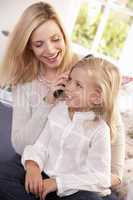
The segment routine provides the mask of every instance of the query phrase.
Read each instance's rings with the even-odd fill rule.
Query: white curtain
[[[133,77],[133,23],[130,29],[126,40],[125,45],[123,49],[123,51],[121,55],[121,57],[119,61],[119,65],[121,70],[124,75],[131,76]]]

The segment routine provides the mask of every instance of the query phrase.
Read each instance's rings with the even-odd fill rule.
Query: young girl
[[[119,72],[117,68],[107,61],[100,58],[84,58],[75,65],[72,70],[67,84],[65,90],[65,102],[60,102],[54,107],[49,115],[47,124],[40,136],[35,143],[35,144],[27,146],[24,151],[22,158],[22,162],[26,170],[25,185],[26,191],[39,195],[43,200],[49,193],[56,191],[58,196],[64,199],[78,200],[79,199],[93,200],[94,199],[101,200],[105,198],[109,200],[111,181],[111,161],[110,140],[113,142],[116,136],[116,103],[121,80]],[[41,172],[45,172],[45,179],[42,179]]]

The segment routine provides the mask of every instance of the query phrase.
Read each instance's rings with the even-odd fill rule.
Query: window
[[[90,50],[90,52],[95,53],[101,54],[110,58],[115,61],[119,59],[126,39],[131,25],[133,22],[133,1],[131,0],[84,0],[80,10],[79,15],[77,18],[72,36],[72,41],[77,44],[82,46]]]

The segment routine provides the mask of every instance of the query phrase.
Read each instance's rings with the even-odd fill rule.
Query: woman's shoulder
[[[72,65],[76,64],[80,59],[82,59],[83,56],[79,55],[80,54],[73,53],[72,60]]]
[[[37,80],[33,80],[33,81],[28,82],[21,84],[23,83],[20,83],[12,87],[12,95],[15,96],[19,96],[17,95],[22,96],[23,94],[27,96],[27,95],[30,96],[32,92],[36,90],[37,82]]]

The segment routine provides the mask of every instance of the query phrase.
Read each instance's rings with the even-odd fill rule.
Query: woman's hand
[[[45,101],[49,104],[53,104],[57,101],[57,97],[56,99],[53,94],[54,94],[55,91],[60,89],[63,90],[64,90],[64,88],[68,80],[69,72],[67,72],[62,74],[58,76],[57,76],[51,85],[50,89],[46,97],[45,96]]]
[[[43,180],[43,190],[41,199],[44,200],[45,200],[47,194],[51,192],[55,192],[57,189],[57,187],[56,180],[52,178],[48,178],[48,179]]]
[[[43,186],[43,180],[42,178],[40,169],[36,162],[35,162],[31,160],[27,160],[26,163],[26,169],[25,184],[25,188],[27,192],[27,193],[31,193],[30,192],[36,195],[41,197],[42,196]]]

